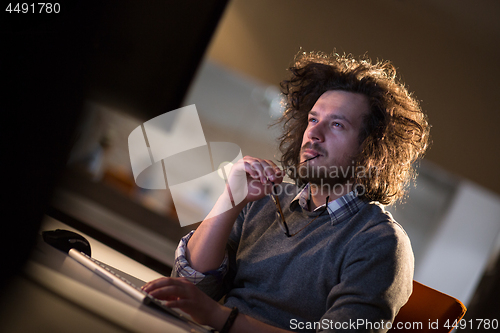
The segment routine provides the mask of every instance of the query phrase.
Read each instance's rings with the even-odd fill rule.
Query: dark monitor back
[[[120,105],[141,118],[148,119],[179,107],[225,7],[227,0],[209,0],[205,1],[73,1],[61,4],[59,13],[46,13],[36,4],[23,14],[23,8],[9,12],[2,8],[0,20],[0,34],[2,49],[0,53],[1,112],[3,202],[2,217],[3,240],[0,244],[1,284],[17,273],[29,256],[55,184],[66,163],[69,152],[75,140],[74,135],[85,101],[91,99]]]

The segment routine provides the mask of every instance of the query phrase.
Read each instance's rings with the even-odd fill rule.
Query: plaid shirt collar
[[[367,202],[355,194],[355,191],[351,191],[345,195],[335,200],[328,203],[328,211],[332,225],[340,223],[353,217]],[[311,198],[310,184],[308,182],[304,187],[295,197],[291,202],[290,205],[297,203],[305,210],[309,212],[309,202]],[[314,211],[324,208],[325,204],[317,207]]]

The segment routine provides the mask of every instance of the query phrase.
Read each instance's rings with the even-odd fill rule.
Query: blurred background
[[[128,135],[145,121],[184,105],[196,104],[206,141],[236,143],[243,154],[279,160],[276,140],[280,127],[268,127],[281,115],[279,82],[288,76],[287,69],[298,52],[320,51],[366,55],[375,60],[392,60],[402,80],[421,102],[432,126],[431,133],[433,144],[419,167],[419,176],[406,202],[388,208],[409,234],[415,253],[415,280],[458,298],[470,309],[466,318],[499,318],[498,306],[500,267],[498,254],[500,247],[500,159],[498,147],[500,143],[500,103],[498,99],[500,68],[496,62],[500,55],[500,3],[495,0],[470,1],[426,0],[415,2],[400,0],[366,1],[232,0],[211,2],[203,7],[200,3],[181,5],[176,2],[120,2],[102,7],[91,37],[85,40],[91,52],[84,56],[89,72],[80,73],[87,83],[73,138],[68,146],[67,165],[57,176],[58,182],[49,200],[46,213],[95,237],[164,274],[168,274],[173,262],[173,252],[179,239],[196,225],[180,227],[169,190],[143,190],[135,185],[128,152]],[[211,190],[200,187],[201,194]]]

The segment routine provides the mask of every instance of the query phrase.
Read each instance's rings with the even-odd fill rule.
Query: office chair
[[[462,302],[448,295],[431,288],[416,281],[413,281],[413,291],[407,303],[401,308],[392,325],[391,331],[397,332],[398,331],[426,333],[440,333],[451,332],[458,322],[462,319],[466,312],[466,308]],[[413,323],[421,323],[420,327]]]

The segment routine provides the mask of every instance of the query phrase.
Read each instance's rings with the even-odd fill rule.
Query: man
[[[413,257],[409,240],[402,228],[383,207],[402,197],[413,174],[412,164],[426,151],[429,139],[429,125],[417,102],[396,79],[394,67],[388,62],[373,63],[346,56],[302,53],[291,68],[291,79],[282,82],[282,91],[287,98],[286,109],[282,120],[284,132],[280,139],[283,171],[271,161],[247,156],[233,166],[229,178],[230,186],[241,173],[248,178],[248,193],[243,201],[234,208],[217,215],[225,204],[223,197],[215,204],[213,217],[205,219],[195,232],[184,237],[177,250],[174,275],[182,278],[164,278],[147,283],[143,288],[154,296],[167,300],[169,306],[181,308],[200,322],[223,332],[348,331],[387,331],[400,307],[404,305],[412,291]],[[286,172],[297,184],[281,182]],[[224,305],[215,303],[224,296]]]

